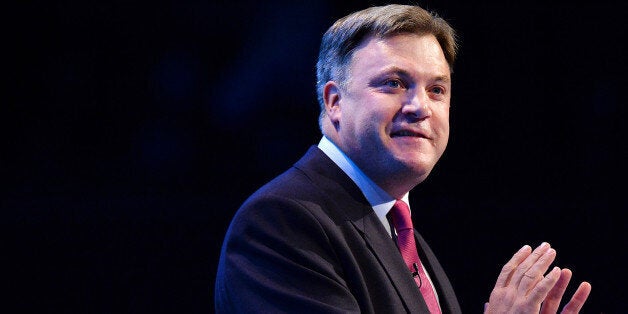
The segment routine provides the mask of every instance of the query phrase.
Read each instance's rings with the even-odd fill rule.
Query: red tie
[[[418,286],[429,309],[431,314],[441,313],[436,296],[431,284],[426,275],[419,258],[414,236],[414,231],[409,208],[407,204],[401,200],[397,200],[390,211],[394,227],[397,233],[397,244],[403,258],[408,268],[413,275],[415,281]]]

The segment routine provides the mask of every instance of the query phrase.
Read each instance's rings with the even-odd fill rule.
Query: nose
[[[417,91],[408,96],[408,101],[402,106],[401,111],[403,115],[410,117],[414,120],[422,120],[431,115],[431,110],[429,104],[429,99],[428,95],[424,92]]]

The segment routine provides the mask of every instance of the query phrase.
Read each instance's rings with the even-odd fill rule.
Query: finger
[[[521,262],[525,260],[529,256],[531,252],[531,248],[529,245],[525,245],[519,249],[507,263],[503,266],[499,275],[496,283],[496,287],[503,287],[508,285],[513,272]]]
[[[540,304],[547,296],[550,290],[554,287],[561,276],[561,271],[559,267],[554,267],[540,282],[531,289],[529,296],[529,301],[534,304]]]
[[[512,283],[519,285],[524,276],[529,269],[549,250],[550,246],[547,242],[543,242],[543,243],[533,250],[531,254],[527,256],[525,260],[518,265],[513,279]],[[534,278],[536,274],[530,273],[529,276]]]
[[[591,285],[587,282],[582,282],[578,288],[569,302],[563,309],[562,314],[578,314],[588,297],[591,291]]]
[[[518,290],[522,293],[526,293],[540,281],[543,279],[543,275],[548,269],[550,265],[554,260],[556,256],[556,251],[552,248],[550,248],[541,255],[522,275],[519,283]],[[531,254],[534,255],[534,252]]]
[[[549,292],[542,304],[541,310],[541,314],[552,314],[557,313],[562,298],[570,280],[572,276],[572,272],[568,269],[564,268],[566,269],[562,269],[560,276],[557,282]]]

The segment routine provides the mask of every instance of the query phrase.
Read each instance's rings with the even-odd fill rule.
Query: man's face
[[[349,70],[349,79],[345,89],[340,89],[336,110],[331,117],[337,127],[340,147],[366,174],[391,195],[400,196],[421,182],[427,177],[446,148],[449,134],[449,113],[451,93],[451,80],[450,69],[438,42],[433,35],[400,34],[386,39],[370,38],[355,51]]]

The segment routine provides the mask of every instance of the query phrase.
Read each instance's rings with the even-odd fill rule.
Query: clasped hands
[[[484,308],[484,314],[503,313],[540,313],[544,314],[557,313],[563,295],[572,276],[571,269],[555,267],[550,271],[546,273],[556,256],[556,250],[550,247],[548,243],[544,242],[532,251],[531,247],[527,245],[523,246],[502,268],[490,297]],[[563,308],[561,313],[570,314],[578,313],[587,299],[591,290],[591,285],[587,282],[582,282],[570,300]]]

